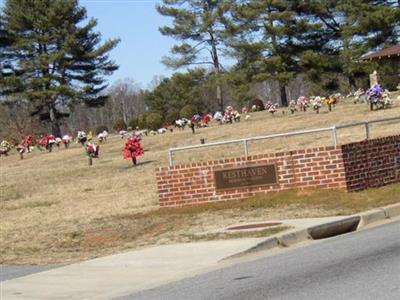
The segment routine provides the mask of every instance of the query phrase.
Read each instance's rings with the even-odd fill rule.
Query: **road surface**
[[[59,267],[63,266],[61,265],[2,265],[4,264],[0,265],[0,282],[28,275],[48,270]]]
[[[305,247],[294,249],[270,256],[265,256],[254,261],[242,263],[229,267],[153,289],[118,298],[119,299],[183,299],[187,300],[208,299],[304,299],[400,299],[400,220],[385,225],[340,236],[314,243]]]

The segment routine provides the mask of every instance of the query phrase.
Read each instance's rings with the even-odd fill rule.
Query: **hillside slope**
[[[37,262],[44,253],[58,252],[65,246],[73,244],[82,228],[96,228],[90,224],[99,224],[107,218],[116,218],[128,214],[144,213],[157,207],[157,195],[154,174],[155,167],[167,165],[167,149],[171,147],[199,144],[202,137],[208,142],[284,132],[308,128],[316,128],[394,116],[400,116],[400,102],[391,109],[370,112],[368,105],[342,102],[331,113],[326,112],[326,108],[319,114],[309,111],[305,113],[299,112],[293,115],[279,110],[274,116],[267,112],[252,113],[250,120],[228,125],[220,125],[213,123],[210,128],[199,129],[194,136],[189,129],[183,131],[177,130],[161,135],[143,137],[143,145],[146,151],[144,156],[140,157],[138,166],[132,167],[131,162],[122,160],[122,149],[125,141],[116,136],[111,137],[107,143],[101,146],[100,158],[89,168],[83,149],[75,143],[70,149],[56,149],[51,153],[36,151],[20,161],[14,149],[11,156],[0,158],[1,181],[0,186],[1,211],[0,216],[2,255],[4,261],[24,261],[24,257],[37,257]],[[283,138],[250,143],[249,154],[286,149],[293,149],[333,143],[329,133],[322,133],[297,137]],[[233,145],[176,154],[175,163],[242,155],[242,145]],[[400,133],[400,121],[371,126],[371,136],[376,137]],[[338,135],[339,143],[361,140],[366,135],[363,126],[341,130]]]

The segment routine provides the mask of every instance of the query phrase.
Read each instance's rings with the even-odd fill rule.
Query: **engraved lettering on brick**
[[[276,168],[276,164],[269,164],[267,165],[259,165],[230,169],[225,169],[214,171],[214,174],[216,190],[231,189],[235,188],[277,184],[278,182]]]

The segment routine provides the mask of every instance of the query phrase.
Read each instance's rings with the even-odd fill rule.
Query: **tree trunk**
[[[61,136],[61,131],[60,126],[57,120],[53,122],[52,123],[52,134],[56,137],[61,137],[62,135]]]
[[[214,68],[214,72],[216,76],[216,79],[219,80],[220,68],[220,67],[217,48],[213,30],[211,29],[209,32],[211,44],[211,54]],[[220,85],[218,81],[216,89],[217,102],[219,107],[221,111],[224,111],[224,101],[223,101],[221,85]]]
[[[284,84],[280,84],[280,93],[281,101],[281,105],[286,107],[287,106],[288,106],[287,96],[286,92],[286,88]]]
[[[351,75],[353,74],[349,74],[348,76],[348,80],[350,88],[350,91],[353,92],[356,90],[356,83],[354,78],[355,77]]]
[[[57,118],[56,119],[54,108],[50,108],[50,118],[52,129],[52,134],[56,137],[60,137],[62,136],[61,133],[60,125]]]
[[[216,89],[217,95],[217,100],[219,107],[221,111],[224,111],[224,104],[222,96],[221,86],[218,84]]]

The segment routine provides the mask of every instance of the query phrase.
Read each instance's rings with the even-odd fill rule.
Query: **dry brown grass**
[[[342,103],[331,113],[322,113],[318,115],[312,112],[284,115],[279,111],[273,116],[266,112],[255,113],[250,120],[235,124],[221,126],[214,124],[209,128],[199,130],[194,136],[189,130],[177,131],[160,136],[150,136],[143,139],[145,155],[139,159],[140,164],[133,168],[129,162],[122,159],[121,152],[124,141],[116,137],[101,147],[101,158],[95,161],[93,167],[88,167],[82,148],[76,145],[67,150],[62,149],[53,153],[35,152],[20,161],[16,153],[0,159],[1,180],[0,184],[1,260],[8,263],[65,263],[153,244],[189,241],[191,236],[212,231],[235,223],[295,217],[343,214],[398,201],[399,185],[379,189],[375,194],[356,193],[352,194],[316,193],[319,203],[307,202],[308,197],[284,193],[281,200],[272,200],[275,196],[243,202],[174,210],[158,210],[156,188],[154,180],[154,167],[167,165],[167,148],[199,143],[200,138],[205,138],[207,142],[297,130],[301,128],[315,128],[369,119],[400,115],[400,104],[390,109],[370,112],[368,106],[361,104]],[[332,144],[331,137],[327,134],[321,134],[250,143],[250,153]],[[174,161],[178,162],[242,155],[241,146],[230,146],[177,154]],[[373,137],[400,133],[400,122],[388,124],[374,125],[371,131]],[[339,143],[363,139],[364,135],[363,127],[339,131]],[[266,203],[276,203],[271,206],[262,206]],[[382,197],[377,196],[382,191],[386,191]],[[349,199],[348,205],[340,199]],[[337,200],[328,197],[336,194]],[[356,198],[346,198],[347,194]],[[326,203],[336,204],[326,207]]]

